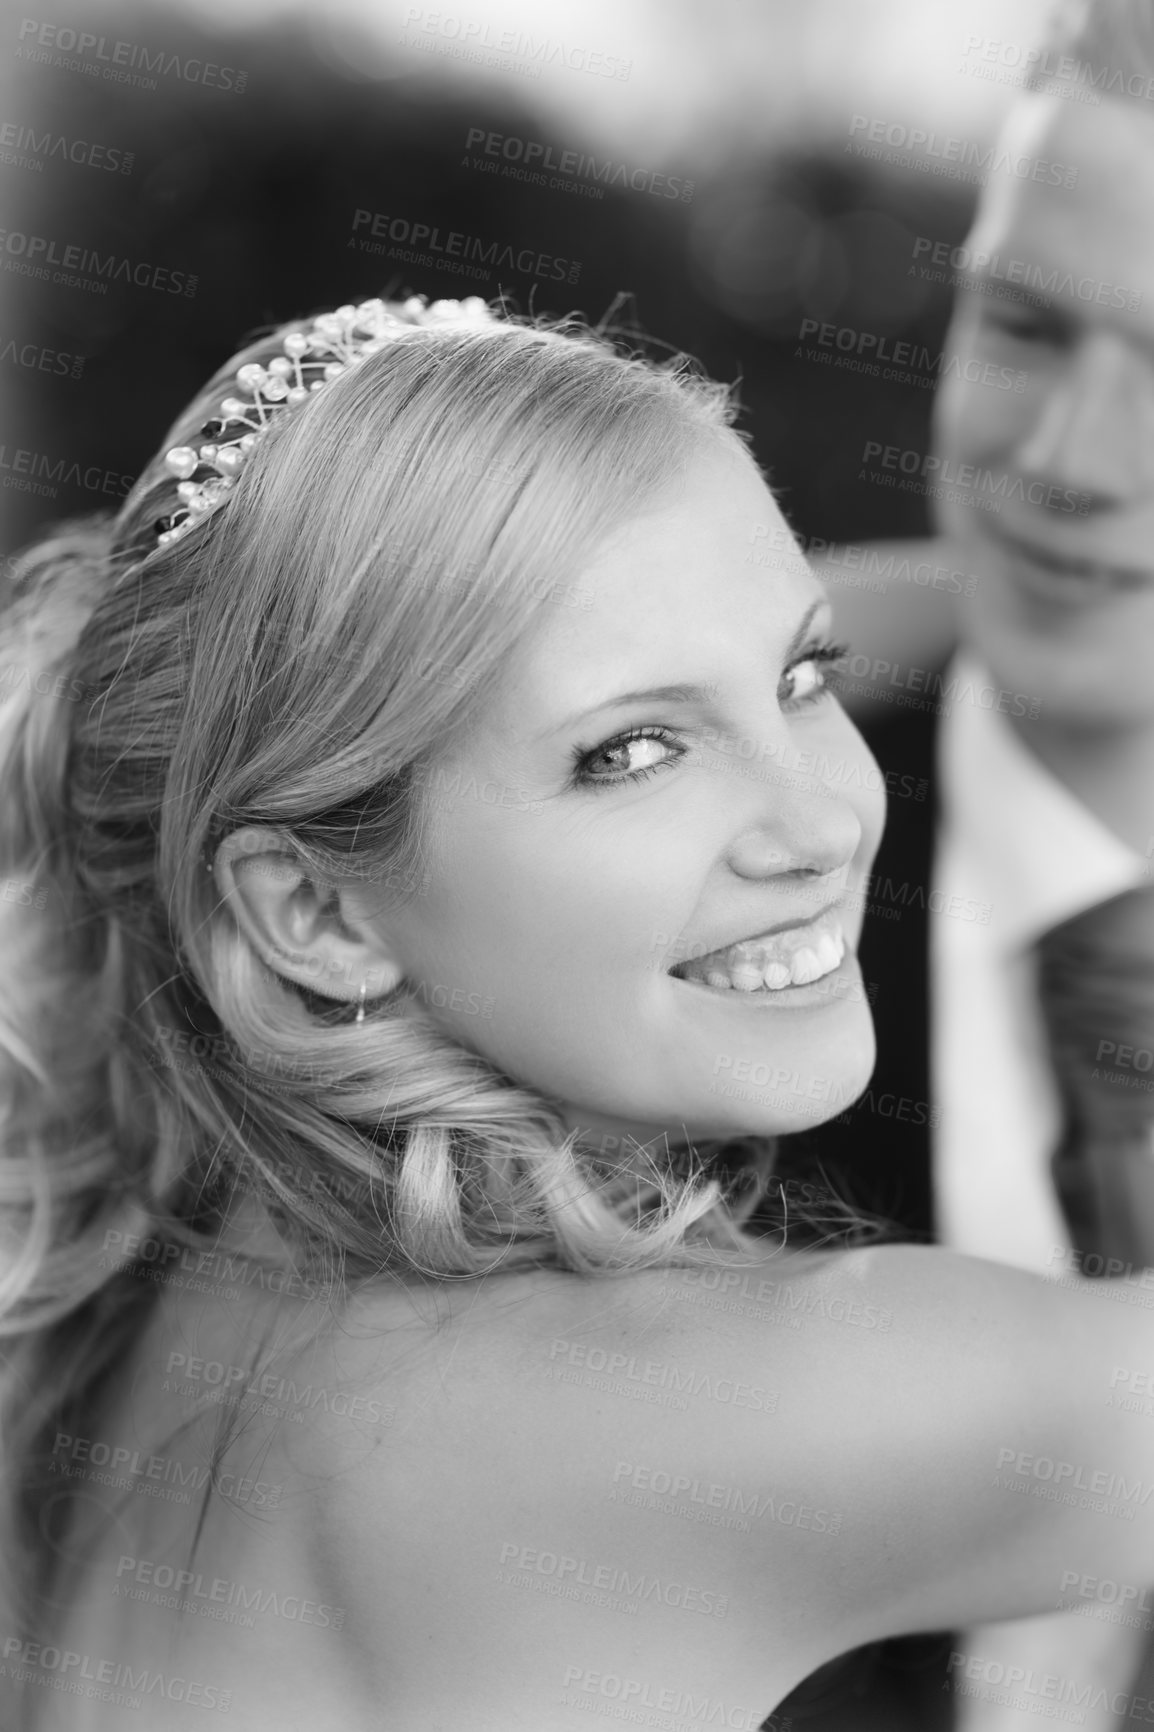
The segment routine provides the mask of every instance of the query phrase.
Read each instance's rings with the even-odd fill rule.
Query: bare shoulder
[[[625,1642],[632,1608],[671,1651],[695,1641],[724,1669],[758,1651],[781,1694],[826,1658],[882,1636],[1046,1610],[1066,1554],[1092,1571],[1133,1569],[1147,1537],[1123,1522],[1103,1523],[1020,1494],[1034,1459],[1082,1460],[1101,1448],[1123,1473],[1137,1471],[1140,1428],[1105,1411],[1105,1356],[1151,1345],[1151,1317],[1019,1271],[930,1248],[890,1247],[841,1253],[757,1255],[733,1266],[586,1277],[539,1272],[460,1286],[362,1293],[315,1377],[374,1402],[377,1420],[318,1411],[287,1440],[310,1475],[309,1546],[337,1603],[373,1605],[384,1627],[410,1629],[416,1606],[436,1604],[442,1628],[475,1629],[482,1600],[493,1608],[484,1635],[492,1665],[525,1666],[524,1645],[511,1636],[531,1604],[544,1665],[572,1664],[577,1601]]]
[[[930,1548],[960,1541],[977,1505],[989,1512],[991,1479],[1005,1456],[1085,1448],[1106,1407],[1104,1360],[1146,1362],[1154,1336],[1150,1306],[1111,1303],[1089,1283],[1064,1284],[934,1247],[895,1246],[840,1252],[756,1255],[724,1268],[651,1270],[619,1276],[512,1275],[456,1293],[426,1292],[417,1302],[367,1295],[359,1321],[364,1389],[390,1417],[376,1456],[352,1476],[376,1508],[398,1515],[443,1480],[484,1487],[492,1509],[550,1502],[578,1524],[618,1503],[613,1490],[656,1491],[660,1485],[727,1486],[736,1500],[773,1498],[816,1513],[794,1534],[856,1531],[864,1547],[876,1518],[897,1519]],[[776,1553],[791,1580],[827,1566],[812,1546],[793,1557],[787,1545]],[[1123,1459],[1134,1450],[1133,1427],[1122,1427]]]
[[[657,1415],[693,1441],[702,1413],[775,1416],[774,1436],[782,1447],[828,1417],[830,1377],[866,1396],[915,1375],[926,1392],[979,1347],[988,1374],[1003,1348],[1013,1355],[1034,1337],[1100,1326],[1103,1308],[1036,1276],[929,1247],[895,1246],[842,1252],[788,1253],[768,1247],[721,1267],[660,1269],[588,1276],[551,1270],[512,1271],[469,1282],[376,1282],[357,1293],[323,1329],[289,1329],[280,1301],[277,1352],[245,1392],[273,1409],[292,1409],[291,1436],[320,1462],[351,1437],[396,1461],[408,1446],[423,1466],[433,1453],[457,1450],[466,1431],[476,1449],[487,1431],[498,1434],[502,1450],[532,1453],[551,1436],[644,1437]],[[230,1306],[208,1329],[182,1321],[180,1348],[167,1354],[165,1371],[204,1378],[238,1376],[255,1323]]]
[[[308,1371],[310,1383],[357,1390],[362,1423],[314,1408],[306,1431],[289,1435],[300,1467],[324,1482],[319,1501],[330,1533],[348,1527],[350,1543],[373,1528],[427,1546],[429,1510],[461,1500],[456,1537],[504,1521],[495,1556],[526,1510],[554,1509],[559,1524],[591,1543],[618,1528],[622,1504],[669,1514],[655,1499],[675,1485],[688,1495],[689,1526],[674,1518],[640,1537],[671,1552],[700,1542],[701,1510],[783,1507],[791,1535],[837,1532],[871,1470],[866,1454],[842,1450],[845,1420],[876,1409],[875,1442],[882,1452],[902,1399],[973,1325],[971,1298],[978,1290],[962,1259],[892,1250],[815,1255],[756,1254],[732,1268],[656,1270],[590,1277],[538,1270],[455,1287],[377,1288],[361,1295]],[[778,1552],[796,1584],[798,1567],[821,1563],[811,1551],[791,1561],[789,1542]]]
[[[318,1320],[279,1295],[259,1304],[184,1298],[162,1315],[140,1359],[135,1387],[195,1412],[217,1391],[239,1425],[225,1462],[234,1501],[207,1535],[213,1575],[246,1583],[291,1581],[310,1606],[342,1610],[341,1678],[402,1725],[447,1724],[468,1701],[476,1725],[566,1724],[557,1705],[582,1688],[569,1720],[593,1701],[592,1675],[627,1676],[642,1693],[673,1686],[696,1697],[728,1679],[752,1724],[823,1660],[880,1636],[1045,1611],[1064,1568],[1131,1581],[1149,1561],[1148,1443],[1131,1416],[1106,1404],[1108,1365],[1149,1362],[1152,1313],[929,1247],[796,1255],[765,1247],[719,1267],[584,1276],[539,1270],[465,1282],[375,1283]],[[1081,1504],[1021,1495],[1038,1460],[1086,1478],[1102,1463],[1135,1504],[1135,1520],[1104,1521]],[[306,1688],[285,1654],[275,1661],[294,1692]],[[167,1557],[149,1540],[138,1557]],[[520,1721],[509,1714],[514,1680]]]
[[[929,1247],[896,1246],[843,1252],[785,1253],[770,1248],[719,1268],[668,1268],[589,1276],[540,1269],[461,1284],[377,1285],[359,1294],[321,1348],[327,1382],[354,1382],[365,1398],[388,1410],[390,1433],[426,1435],[449,1413],[476,1428],[496,1427],[511,1448],[509,1414],[515,1410],[522,1441],[546,1430],[645,1431],[651,1412],[693,1413],[699,1399],[743,1413],[775,1414],[780,1435],[805,1430],[814,1411],[809,1401],[832,1371],[856,1367],[855,1378],[902,1377],[922,1355],[939,1363],[957,1349],[967,1352],[977,1327],[989,1352],[996,1336],[1018,1336],[1051,1315],[1057,1289],[1037,1277]]]

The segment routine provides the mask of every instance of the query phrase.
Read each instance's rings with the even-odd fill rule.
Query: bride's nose
[[[727,848],[727,863],[741,878],[758,879],[789,875],[810,878],[844,871],[853,860],[863,839],[863,824],[853,804],[842,794],[816,788],[812,791],[775,789],[772,807],[735,835]]]

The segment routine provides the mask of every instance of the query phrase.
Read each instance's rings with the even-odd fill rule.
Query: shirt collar
[[[1024,745],[1004,714],[980,704],[978,694],[996,690],[990,676],[977,660],[963,652],[956,656],[949,670],[949,684],[958,694],[944,713],[939,731],[938,763],[943,826],[982,875],[991,905],[990,928],[1006,947],[1028,946],[1051,927],[1115,895],[1148,882],[1145,859],[1117,837]]]

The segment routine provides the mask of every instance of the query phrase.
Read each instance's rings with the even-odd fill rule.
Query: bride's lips
[[[1051,605],[1091,606],[1118,595],[1154,589],[1154,570],[1119,564],[1087,554],[1080,555],[1067,549],[1061,552],[1036,541],[1009,532],[1003,527],[984,526],[988,537],[999,549],[1007,563],[1011,580],[1017,587]]]
[[[788,997],[842,972],[846,962],[848,948],[837,905],[829,905],[807,920],[779,924],[672,966],[670,976],[693,986],[739,999]]]

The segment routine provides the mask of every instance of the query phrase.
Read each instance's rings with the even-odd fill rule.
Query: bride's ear
[[[286,838],[274,830],[251,827],[232,832],[218,847],[212,867],[218,891],[256,953],[278,975],[330,998],[355,1002],[364,994],[370,998],[383,996],[401,984],[405,972],[389,938],[343,908],[338,886],[313,882]]]

